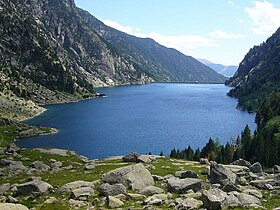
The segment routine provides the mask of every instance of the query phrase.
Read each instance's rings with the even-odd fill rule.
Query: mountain
[[[220,74],[224,75],[226,77],[230,77],[234,76],[234,75],[238,68],[238,66],[231,65],[227,66],[225,65],[212,63],[212,62],[205,59],[196,59],[199,61],[204,64],[208,66]]]
[[[218,74],[210,68],[206,66],[190,56],[187,56],[174,49],[164,47],[153,40],[148,38],[139,38],[119,31],[104,24],[86,11],[79,9],[79,13],[88,24],[103,38],[115,47],[121,52],[129,57],[141,68],[143,72],[157,81],[170,82],[187,82],[192,83],[196,82],[201,83],[222,83],[226,80],[222,75]]]
[[[95,87],[129,84],[141,84],[154,81],[165,82],[188,82],[211,83],[223,83],[225,78],[194,59],[175,50],[164,47],[150,39],[139,39],[107,27],[88,13],[77,8],[73,0],[0,0],[0,79],[0,97],[1,117],[3,113],[11,113],[11,107],[20,114],[22,108],[26,112],[37,105],[27,104],[28,100],[41,104],[59,103],[87,98],[95,95]],[[100,32],[101,27],[106,32],[106,36]],[[99,25],[99,29],[93,26],[93,22]],[[24,104],[20,101],[24,99]]]
[[[280,91],[280,28],[269,38],[265,42],[258,46],[254,46],[247,54],[241,63],[235,75],[227,81],[227,85],[235,87],[227,94],[230,96],[237,97],[239,100],[239,106],[250,111],[254,111],[263,101],[269,97],[274,93]]]

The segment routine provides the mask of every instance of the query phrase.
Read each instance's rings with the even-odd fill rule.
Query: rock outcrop
[[[211,183],[217,183],[222,185],[226,185],[229,182],[233,184],[235,184],[237,176],[235,173],[234,173],[229,169],[228,169],[222,165],[212,161],[210,167],[210,179]]]
[[[130,189],[135,190],[141,190],[147,186],[149,186],[154,185],[154,181],[152,176],[150,172],[145,168],[143,164],[139,163],[139,164],[132,165],[120,168],[109,172],[103,175],[102,180],[102,182],[112,184],[122,183],[122,184]]]
[[[31,195],[36,197],[41,195],[49,191],[52,187],[51,185],[46,182],[42,181],[33,181],[29,182],[17,185],[16,187],[15,194],[18,195]]]
[[[176,178],[169,178],[167,181],[167,187],[169,192],[181,193],[185,193],[187,191],[191,189],[195,191],[200,190],[201,188],[201,186],[202,180],[193,178],[180,179]]]
[[[119,184],[115,184],[111,185],[107,183],[103,183],[99,188],[99,191],[100,195],[105,196],[115,196],[121,194],[127,194],[126,189],[124,185],[120,183]]]

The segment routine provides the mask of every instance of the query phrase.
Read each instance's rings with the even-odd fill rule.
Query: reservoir
[[[254,121],[255,115],[235,109],[238,101],[225,95],[231,89],[221,84],[185,84],[155,83],[146,85],[124,86],[104,88],[100,88],[96,91],[104,93],[109,97],[92,99],[73,103],[46,106],[47,111],[41,115],[26,122],[31,125],[40,125],[59,129],[59,133],[53,135],[41,136],[25,139],[18,141],[19,146],[28,148],[49,147],[68,149],[91,158],[101,158],[116,155],[124,155],[130,152],[135,152],[143,154],[149,153],[158,154],[163,151],[164,155],[169,155],[172,148],[183,149],[190,145],[194,149],[203,147],[208,141],[211,136],[214,139],[219,138],[221,143],[232,142],[241,132],[247,123],[253,131],[256,127]]]

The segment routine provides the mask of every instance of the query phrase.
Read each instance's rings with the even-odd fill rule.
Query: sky
[[[144,38],[148,37],[167,47],[174,48],[185,54],[193,57],[206,59],[212,62],[227,65],[237,65],[241,62],[248,51],[255,45],[259,45],[274,33],[280,25],[280,0],[257,1],[243,0],[74,0],[77,6],[89,12],[107,25],[132,35]]]

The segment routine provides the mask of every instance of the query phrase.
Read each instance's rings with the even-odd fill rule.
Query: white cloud
[[[229,5],[235,7],[237,9],[239,9],[239,6],[235,5],[234,1],[230,0],[228,2]]]
[[[197,35],[188,35],[172,36],[162,35],[155,32],[151,32],[153,33],[145,34],[139,34],[141,33],[135,34],[138,36],[144,38],[151,38],[155,40],[161,44],[167,47],[174,48],[179,50],[183,52],[185,52],[191,49],[193,49],[205,46],[215,46],[215,45],[212,41],[207,38]]]
[[[135,28],[134,28],[130,26],[124,26],[121,24],[117,22],[110,20],[102,20],[106,25],[116,29],[123,32],[130,34],[133,34],[138,32],[142,30],[139,27]]]
[[[255,34],[260,35],[270,35],[274,32],[275,32],[278,27],[280,27],[280,8],[275,8],[273,4],[269,2],[265,1],[254,1],[254,6],[252,7],[246,7],[245,10],[254,26],[254,27],[249,29]]]
[[[245,22],[245,20],[243,19],[238,18],[237,21],[241,23],[242,24],[246,23]]]
[[[215,31],[209,33],[209,36],[217,39],[234,39],[243,38],[244,36],[240,34],[236,34],[230,33],[225,32],[219,29],[218,29],[214,30]]]
[[[228,3],[230,5],[234,5],[233,1],[229,0]]]
[[[208,37],[205,37],[197,35],[180,35],[176,36],[164,35],[154,32],[148,33],[143,33],[139,27],[135,28],[130,26],[125,26],[121,24],[114,21],[108,20],[103,20],[103,22],[107,25],[116,29],[135,36],[143,38],[150,38],[167,47],[174,48],[184,53],[188,54],[191,49],[195,49],[201,47],[206,47],[204,46],[212,47],[216,46],[216,45],[213,40]]]

